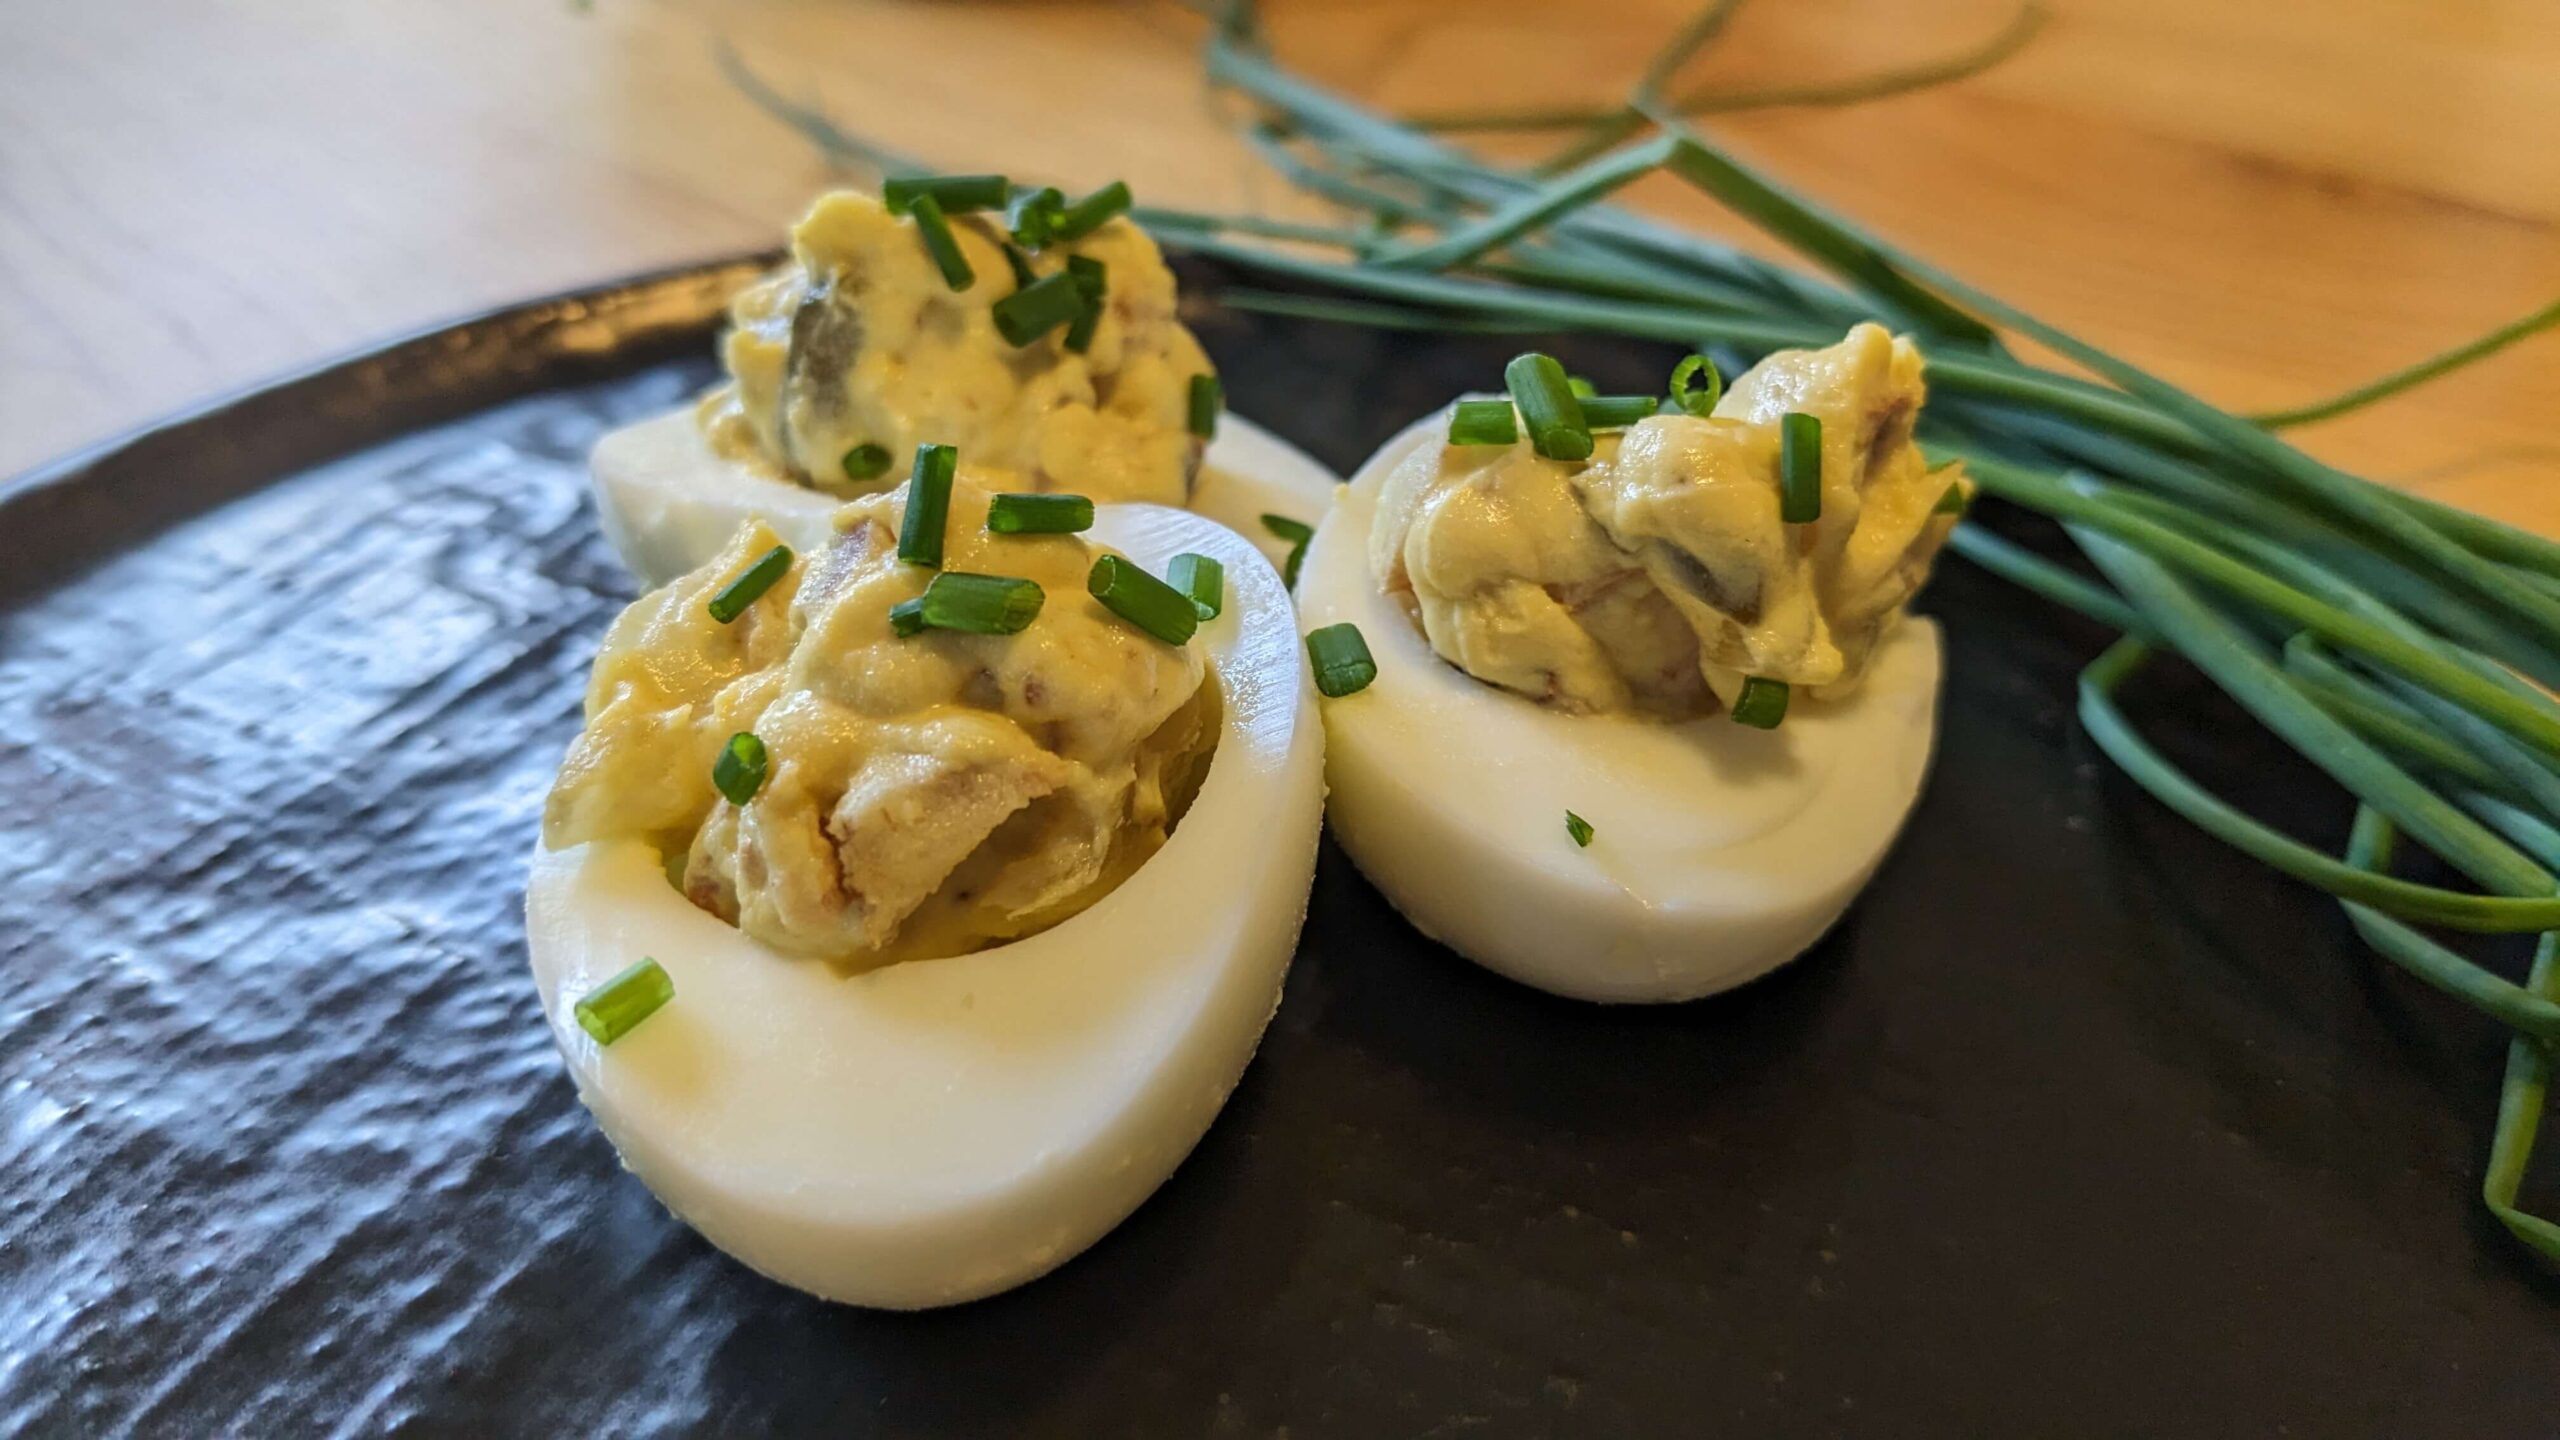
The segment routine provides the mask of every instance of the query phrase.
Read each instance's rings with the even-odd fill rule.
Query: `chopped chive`
[[[938,201],[931,195],[918,195],[913,200],[911,214],[927,251],[951,291],[964,291],[974,283],[974,271],[961,251]]]
[[[712,776],[715,787],[733,805],[744,806],[758,793],[767,776],[769,758],[767,749],[759,737],[750,732],[737,732],[725,743],[715,760]]]
[[[1006,493],[995,496],[991,501],[986,528],[998,534],[1064,534],[1085,531],[1094,523],[1094,502],[1081,495],[1038,493]]]
[[[1308,542],[1300,541],[1295,544],[1285,558],[1282,569],[1283,587],[1293,593],[1308,550]]]
[[[1006,223],[1013,240],[1019,245],[1032,250],[1040,249],[1049,243],[1065,213],[1066,203],[1062,192],[1054,187],[1015,190],[1006,207]]]
[[[1577,847],[1588,848],[1596,832],[1588,821],[1569,809],[1565,813],[1565,827]]]
[[[1168,584],[1191,600],[1201,620],[1213,619],[1221,613],[1223,605],[1223,565],[1213,557],[1187,552],[1175,556],[1168,565],[1166,579]]]
[[[1066,207],[1053,228],[1051,238],[1057,242],[1070,242],[1083,238],[1131,207],[1132,194],[1124,182],[1114,181]]]
[[[1585,397],[1581,402],[1586,426],[1594,430],[1624,428],[1657,414],[1660,408],[1660,397],[1639,395]]]
[[[1204,439],[1213,437],[1223,405],[1222,385],[1216,374],[1195,374],[1190,381],[1188,400],[1188,427],[1191,433]]]
[[[1099,556],[1088,574],[1088,591],[1114,613],[1169,645],[1181,645],[1193,637],[1201,617],[1190,595],[1148,574],[1133,562],[1113,553]]]
[[[1458,402],[1453,410],[1447,443],[1458,446],[1499,445],[1506,446],[1516,443],[1518,436],[1515,409],[1508,400],[1469,400]]]
[[[897,552],[901,562],[938,568],[942,562],[951,491],[956,467],[956,449],[946,444],[922,444],[915,452]]]
[[[1741,692],[1731,710],[1731,718],[1738,723],[1766,730],[1777,728],[1787,714],[1791,690],[1786,682],[1754,676],[1746,678]]]
[[[1260,516],[1260,522],[1267,532],[1280,539],[1296,544],[1302,544],[1311,539],[1315,529],[1309,524],[1277,514],[1265,513]]]
[[[1790,524],[1812,523],[1820,518],[1822,499],[1822,425],[1818,416],[1799,411],[1786,413],[1781,419],[1781,519]]]
[[[992,308],[993,323],[1007,343],[1017,347],[1026,346],[1059,325],[1071,323],[1083,309],[1083,293],[1076,279],[1063,269],[1040,279],[995,302]]]
[[[872,443],[864,443],[848,450],[842,458],[842,468],[849,479],[860,482],[876,479],[888,472],[893,460],[892,454],[886,447]]]
[[[1017,245],[1007,243],[1000,247],[1006,261],[1017,291],[1036,282],[1039,277],[1030,264],[1028,258]]]
[[[1589,457],[1593,445],[1579,402],[1571,392],[1561,365],[1553,357],[1530,351],[1513,359],[1505,369],[1505,381],[1537,453],[1552,460],[1577,461]]]
[[[1595,385],[1584,377],[1569,374],[1567,378],[1568,388],[1577,399],[1586,400],[1593,398],[1599,393]]]
[[[1075,280],[1082,307],[1070,324],[1064,343],[1068,350],[1081,354],[1088,349],[1104,312],[1107,272],[1104,263],[1082,255],[1070,255],[1066,261],[1065,272]]]
[[[891,631],[901,637],[910,637],[927,628],[975,634],[1004,635],[1018,633],[1029,626],[1043,609],[1045,595],[1040,585],[1028,579],[949,571],[937,574],[922,594],[893,606],[890,612]]]
[[[1672,372],[1669,382],[1670,399],[1683,411],[1693,416],[1705,417],[1712,413],[1721,396],[1722,384],[1720,372],[1710,358],[1701,354],[1692,354],[1680,362]],[[1703,389],[1693,389],[1694,378],[1702,373],[1706,377]]]
[[[573,1004],[573,1013],[580,1027],[601,1046],[610,1046],[671,1000],[674,994],[673,980],[653,958],[644,958],[601,984]]]
[[[997,175],[955,175],[890,179],[884,184],[882,196],[885,207],[894,215],[907,215],[919,199],[931,199],[945,215],[1004,208],[1010,188],[1005,177]]]
[[[1375,680],[1377,666],[1356,624],[1344,622],[1310,631],[1304,639],[1320,694],[1337,699],[1360,691]]]
[[[788,547],[778,545],[761,556],[733,579],[710,599],[706,608],[713,619],[721,625],[731,624],[788,571],[794,555]]]
[[[1946,515],[1963,516],[1969,508],[1970,499],[1961,481],[1951,481],[1932,507],[1932,515]]]

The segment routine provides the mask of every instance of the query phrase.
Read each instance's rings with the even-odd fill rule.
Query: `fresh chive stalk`
[[[962,251],[938,201],[931,194],[915,196],[910,212],[926,250],[949,288],[954,291],[966,291],[974,282],[974,272]]]
[[[767,749],[759,737],[750,732],[737,732],[725,743],[715,759],[712,774],[715,789],[733,805],[744,806],[759,792],[766,778],[769,760]]]
[[[1784,720],[1790,703],[1790,687],[1786,682],[1754,676],[1746,678],[1730,713],[1736,723],[1764,730],[1775,730]]]
[[[1035,283],[1040,278],[1019,246],[1009,242],[1000,247],[1007,264],[1016,292]]]
[[[1081,304],[1079,312],[1070,323],[1064,342],[1069,351],[1081,354],[1088,350],[1104,313],[1107,288],[1107,270],[1103,262],[1081,255],[1070,255],[1066,261],[1066,273],[1075,281]]]
[[[1447,443],[1454,446],[1512,445],[1518,441],[1518,429],[1514,407],[1509,400],[1463,400],[1453,408]]]
[[[1376,679],[1377,666],[1357,626],[1346,621],[1308,632],[1305,642],[1319,693],[1336,699],[1363,690]]]
[[[738,618],[788,572],[794,553],[787,547],[778,545],[760,556],[709,600],[705,609],[718,624],[729,625]]]
[[[1006,226],[1015,244],[1036,251],[1050,243],[1065,215],[1066,203],[1062,192],[1054,186],[1015,190],[1006,206]]]
[[[893,463],[893,455],[885,446],[867,442],[848,449],[841,460],[841,468],[848,479],[857,482],[866,482],[877,479],[886,474]]]
[[[1592,450],[1592,440],[1578,400],[1573,396],[1561,365],[1551,356],[1531,351],[1514,358],[1505,369],[1506,384],[1538,455],[1567,462],[1587,459]]]
[[[610,1046],[663,1007],[675,995],[672,979],[654,958],[644,958],[609,979],[575,1002],[572,1012],[580,1027],[600,1046]]]
[[[1205,621],[1216,617],[1222,612],[1224,583],[1222,563],[1212,557],[1187,552],[1176,555],[1168,565],[1166,579],[1168,584],[1191,600],[1200,620]]]
[[[1005,208],[1010,188],[1005,177],[995,175],[903,176],[885,181],[881,195],[886,209],[893,215],[907,215],[919,199],[930,199],[944,215]]]
[[[1722,396],[1722,380],[1720,372],[1710,357],[1702,354],[1691,354],[1678,363],[1670,375],[1668,386],[1671,401],[1687,414],[1699,417],[1710,416]],[[1700,376],[1704,376],[1704,385],[1697,384]]]
[[[1820,519],[1822,504],[1822,424],[1819,417],[1805,412],[1788,412],[1782,417],[1780,435],[1781,519],[1788,524],[1812,523]]]
[[[986,527],[992,532],[1006,535],[1075,533],[1089,529],[1094,521],[1094,504],[1087,496],[1047,493],[1003,493],[992,498]]]
[[[945,571],[936,575],[921,594],[893,606],[889,615],[893,634],[906,638],[930,629],[985,635],[1010,635],[1026,629],[1042,611],[1045,597],[1042,588],[1032,580],[967,572]]]
[[[995,327],[1008,344],[1018,348],[1026,346],[1059,326],[1071,324],[1084,308],[1084,293],[1075,276],[1062,270],[1038,279],[993,304],[991,315]]]
[[[1313,527],[1303,522],[1275,514],[1265,513],[1259,518],[1263,526],[1273,536],[1289,543],[1291,547],[1282,566],[1283,585],[1293,591],[1314,532]]]
[[[1565,813],[1565,827],[1574,844],[1580,848],[1588,848],[1596,832],[1588,820],[1569,809]]]
[[[1051,237],[1053,243],[1070,243],[1085,237],[1131,207],[1132,197],[1128,186],[1122,181],[1113,181],[1067,206],[1055,224]]]
[[[1202,617],[1190,595],[1151,575],[1123,556],[1107,553],[1098,557],[1088,574],[1088,591],[1112,612],[1169,645],[1182,645],[1192,638]]]
[[[1583,397],[1580,402],[1586,425],[1593,430],[1625,428],[1660,412],[1661,397],[1637,395]]]
[[[904,563],[938,568],[942,563],[951,492],[956,471],[956,449],[946,444],[919,444],[914,456],[896,555]]]
[[[1215,374],[1201,373],[1190,378],[1188,393],[1188,428],[1191,434],[1204,439],[1213,438],[1223,406],[1222,384]]]

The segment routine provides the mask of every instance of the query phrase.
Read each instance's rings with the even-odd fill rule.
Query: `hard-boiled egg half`
[[[1076,201],[988,176],[892,183],[883,200],[848,191],[822,196],[793,231],[792,257],[774,274],[736,297],[721,348],[727,378],[698,404],[609,433],[593,450],[591,472],[608,538],[644,583],[657,584],[703,564],[750,518],[797,542],[813,539],[842,501],[903,483],[919,444],[954,445],[981,471],[1008,470],[1015,488],[1188,507],[1255,539],[1277,563],[1288,549],[1259,523],[1265,513],[1313,522],[1339,481],[1302,452],[1223,409],[1222,387],[1177,312],[1176,281],[1150,238],[1124,216],[1128,191],[1115,185]]]
[[[1874,326],[1861,326],[1834,348],[1771,355],[1714,404],[1680,378],[1673,387],[1699,414],[1633,397],[1573,401],[1562,371],[1542,355],[1513,362],[1511,400],[1461,402],[1388,442],[1343,492],[1314,537],[1297,589],[1301,626],[1316,647],[1356,626],[1376,670],[1367,688],[1326,700],[1330,822],[1357,865],[1419,929],[1496,971],[1560,995],[1604,1001],[1679,1001],[1744,983],[1806,950],[1834,923],[1877,867],[1918,795],[1932,753],[1941,662],[1936,627],[1901,613],[1969,493],[1958,474],[1930,471],[1909,437],[1922,395],[1917,351]]]
[[[908,489],[847,503],[773,561],[778,534],[751,522],[704,565],[634,603],[605,640],[581,734],[554,789],[528,891],[529,956],[545,1010],[579,1091],[631,1170],[710,1241],[770,1277],[838,1301],[905,1309],[968,1301],[1035,1278],[1093,1243],[1157,1188],[1201,1136],[1236,1083],[1277,1003],[1309,894],[1322,806],[1322,731],[1281,580],[1247,541],[1195,515],[1155,505],[1100,505],[1084,531],[1072,496],[998,497],[963,475],[950,489],[937,567],[917,563]]]

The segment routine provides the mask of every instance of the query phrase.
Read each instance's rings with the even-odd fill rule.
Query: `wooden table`
[[[788,90],[817,97],[849,127],[954,168],[997,167],[1085,184],[1118,174],[1164,204],[1275,206],[1285,197],[1225,133],[1197,70],[1199,22],[1173,4],[603,0],[118,0],[13,0],[0,15],[0,474],[211,393],[459,312],[663,263],[771,242],[827,176],[811,152],[732,91],[713,60],[718,36]],[[2021,55],[1985,77],[1853,109],[1765,111],[1721,121],[1721,133],[1810,192],[2053,319],[2236,407],[2298,402],[2395,366],[2560,296],[2560,15],[2550,0],[2334,0],[2318,8],[2185,0],[2052,0],[2055,18]],[[1553,0],[1270,0],[1279,53],[1337,88],[1392,107],[1558,102],[1615,95],[1690,1],[1562,5]],[[2376,412],[2302,432],[2307,444],[2352,468],[2560,535],[2560,338],[2554,336]],[[1756,0],[1691,73],[1741,84],[1848,74],[1958,49],[2001,25],[2010,0]],[[1633,201],[1712,226],[1710,206],[1665,184]]]

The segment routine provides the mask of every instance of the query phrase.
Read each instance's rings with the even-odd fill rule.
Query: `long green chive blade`
[[[769,758],[767,750],[760,738],[750,732],[737,732],[725,743],[715,760],[712,776],[715,787],[732,805],[743,806],[755,797],[766,778]]]
[[[1573,396],[1560,362],[1544,354],[1531,351],[1514,358],[1505,369],[1506,384],[1538,454],[1551,459],[1575,462],[1589,457],[1593,443],[1578,400]]]
[[[1066,203],[1062,192],[1055,187],[1044,187],[1015,191],[1006,208],[1006,225],[1015,243],[1028,249],[1037,250],[1051,242],[1065,213]]]
[[[1107,285],[1107,269],[1103,263],[1083,255],[1072,255],[1067,258],[1065,272],[1075,280],[1081,301],[1081,310],[1071,322],[1064,341],[1067,350],[1081,354],[1088,350],[1103,314]]]
[[[997,534],[1063,534],[1080,532],[1090,528],[1094,520],[1094,504],[1087,496],[1044,493],[1008,493],[995,496],[990,505],[987,528]]]
[[[1790,702],[1790,687],[1786,682],[1756,676],[1747,678],[1731,710],[1731,718],[1737,723],[1765,730],[1775,729],[1783,722]]]
[[[1932,508],[1932,515],[1944,515],[1963,516],[1969,508],[1970,496],[1961,481],[1951,481]]]
[[[1680,409],[1693,416],[1709,417],[1722,396],[1722,376],[1711,358],[1702,354],[1692,354],[1680,361],[1671,374],[1668,387],[1671,399]],[[1705,382],[1702,388],[1696,384],[1696,378],[1703,374]]]
[[[956,469],[956,450],[949,445],[923,444],[915,452],[897,552],[901,562],[937,568],[942,564],[952,484]]]
[[[1188,427],[1191,434],[1205,439],[1213,437],[1223,405],[1222,383],[1215,374],[1194,374],[1189,383],[1188,400]]]
[[[1223,605],[1223,565],[1213,557],[1187,552],[1175,556],[1168,565],[1166,582],[1190,599],[1201,620],[1213,619],[1221,613]]]
[[[1071,242],[1085,237],[1131,207],[1132,195],[1125,182],[1113,181],[1066,207],[1053,229],[1052,240],[1059,242]]]
[[[1788,412],[1781,419],[1781,519],[1788,524],[1812,523],[1820,518],[1822,501],[1822,425],[1819,417],[1805,412]]]
[[[974,282],[974,272],[961,250],[938,201],[931,194],[914,197],[910,212],[926,250],[952,291],[966,291]]]
[[[1596,832],[1588,821],[1574,812],[1567,810],[1565,814],[1565,827],[1573,842],[1577,847],[1588,848]]]
[[[1070,324],[1083,309],[1083,291],[1074,276],[1062,270],[1042,278],[996,302],[992,308],[992,321],[1007,343],[1018,348],[1027,345],[1061,325]]]
[[[1377,666],[1357,626],[1346,621],[1308,632],[1305,642],[1319,693],[1337,699],[1363,690],[1376,679]]]
[[[1660,412],[1660,397],[1637,395],[1583,397],[1581,403],[1585,423],[1592,430],[1625,428]]]
[[[865,443],[853,447],[846,452],[841,461],[842,468],[849,481],[864,482],[874,480],[886,474],[893,462],[893,456],[886,447],[872,443]]]
[[[1201,617],[1190,595],[1149,574],[1121,555],[1105,554],[1097,558],[1088,575],[1088,591],[1109,610],[1167,644],[1180,646],[1192,638]]]
[[[606,981],[574,1003],[573,1013],[580,1027],[601,1046],[610,1046],[660,1009],[675,995],[673,981],[654,958],[644,958]]]
[[[1511,445],[1517,442],[1518,430],[1514,406],[1507,400],[1473,400],[1458,402],[1453,409],[1447,442],[1452,446]]]
[[[785,546],[776,546],[758,558],[710,599],[706,608],[714,620],[723,625],[732,623],[777,582],[788,570],[793,558],[791,550]]]
[[[1280,539],[1295,544],[1302,544],[1311,539],[1315,529],[1306,523],[1273,513],[1265,513],[1260,516],[1260,522],[1267,532]]]
[[[882,193],[884,205],[892,214],[907,215],[919,198],[930,198],[945,215],[1004,208],[1010,188],[1005,177],[996,175],[894,177],[885,182]]]

